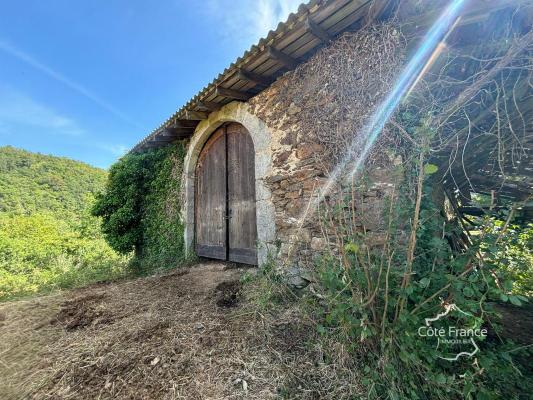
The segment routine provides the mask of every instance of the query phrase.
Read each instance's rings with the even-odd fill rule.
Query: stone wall
[[[272,194],[272,201],[275,211],[276,238],[279,243],[277,257],[282,265],[291,267],[297,264],[302,267],[307,267],[315,256],[325,249],[327,243],[332,242],[321,223],[322,211],[316,207],[316,198],[328,180],[329,172],[334,166],[323,158],[325,147],[306,136],[299,123],[300,108],[294,104],[284,109],[276,96],[279,86],[291,84],[289,77],[285,76],[280,79],[272,86],[250,101],[250,110],[266,123],[272,135],[271,147],[272,161],[271,173],[265,180]],[[401,162],[401,157],[391,156],[386,164],[363,169],[364,184],[360,173],[353,181],[340,181],[322,204],[327,203],[331,204],[345,195],[351,195],[352,184],[358,189],[355,198],[358,220],[357,227],[367,235],[369,244],[374,246],[383,244],[385,228],[383,215],[386,205],[386,200],[391,194],[393,186],[401,180],[397,168]]]
[[[351,55],[344,44],[333,44],[334,49],[324,49],[296,69],[281,77],[267,89],[249,101],[250,111],[267,125],[271,134],[272,169],[265,181],[271,192],[275,213],[276,237],[279,245],[277,255],[280,265],[289,268],[304,268],[310,265],[314,256],[320,253],[326,246],[330,249],[336,246],[335,239],[321,221],[324,216],[316,201],[319,193],[326,183],[342,152],[342,146],[328,146],[328,140],[335,141],[341,126],[344,130],[342,140],[351,140],[348,122],[356,129],[360,129],[378,102],[388,90],[395,73],[392,66],[386,77],[380,76],[377,83],[370,74],[367,82],[375,92],[371,100],[359,99],[359,106],[362,111],[346,109],[343,102],[347,100],[336,93],[343,84],[350,85],[354,82],[342,82],[343,77],[320,76],[318,64],[338,52],[338,56],[349,64]],[[382,140],[364,165],[363,171],[354,179],[338,178],[332,190],[319,205],[323,208],[342,204],[356,213],[355,228],[365,233],[369,246],[383,245],[385,234],[384,212],[393,187],[402,179],[400,169],[401,159],[388,145],[387,140]],[[311,110],[330,107],[331,111],[325,118],[319,109],[315,117]],[[331,93],[319,89],[331,85],[332,78],[336,81]],[[353,35],[339,39],[357,41],[364,32],[358,36]],[[343,201],[344,197],[351,197],[347,203]],[[342,65],[341,68],[350,68],[350,65]],[[374,53],[369,53],[368,58],[374,57]],[[345,171],[351,170],[347,165]],[[354,141],[357,135],[353,133]]]

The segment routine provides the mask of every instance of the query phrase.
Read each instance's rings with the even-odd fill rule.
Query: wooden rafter
[[[205,109],[211,112],[216,111],[221,108],[221,104],[217,103],[218,102],[206,101],[200,101],[196,103],[197,107],[204,109]]]
[[[243,69],[239,69],[236,75],[237,76],[239,80],[243,80],[254,83],[254,84],[259,85],[268,86],[272,83],[272,79]]]
[[[221,87],[217,87],[215,92],[217,96],[220,96],[233,99],[247,101],[251,96],[252,95],[248,93],[235,90],[223,88]]]
[[[194,121],[202,120],[207,118],[207,113],[202,112],[198,111],[190,110],[186,110],[185,113],[185,119],[188,120],[196,120]]]
[[[180,137],[187,136],[193,133],[194,132],[194,128],[175,128],[169,127],[171,128],[166,128],[162,129],[160,133],[157,134],[157,136],[166,137]]]
[[[324,29],[310,19],[310,17],[307,17],[305,24],[306,29],[317,38],[323,42],[323,43],[327,43],[331,41],[332,40],[332,36]]]
[[[271,46],[267,46],[267,54],[268,54],[270,58],[274,59],[282,64],[286,67],[290,69],[294,69],[299,63],[296,59],[282,52]]]

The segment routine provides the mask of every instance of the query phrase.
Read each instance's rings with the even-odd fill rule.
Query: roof
[[[230,65],[209,84],[202,89],[184,105],[134,147],[131,151],[136,152],[151,148],[163,146],[176,140],[191,136],[200,120],[205,119],[209,113],[234,100],[246,101],[266,88],[278,77],[307,59],[321,47],[343,32],[358,29],[370,21],[381,19],[397,0],[312,0],[300,5],[297,12],[289,15],[287,21],[281,23]],[[491,0],[490,6],[483,0],[475,0],[469,3],[470,11],[485,11],[509,4],[510,0]],[[422,28],[434,19],[436,9],[417,17],[414,27]]]
[[[278,76],[295,67],[310,56],[326,42],[344,31],[356,28],[356,24],[361,22],[368,12],[372,0],[312,0],[300,5],[297,12],[289,15],[287,21],[279,24],[276,29],[260,40],[230,65],[211,82],[133,148],[132,151],[139,151],[148,148],[160,146],[178,139],[189,137],[200,120],[205,118],[207,114],[234,100],[247,100],[269,86]],[[377,1],[385,5],[388,1]]]

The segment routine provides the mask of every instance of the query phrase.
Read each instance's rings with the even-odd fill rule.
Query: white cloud
[[[76,92],[87,98],[112,114],[135,126],[139,126],[137,123],[113,106],[106,102],[86,88],[78,83],[71,80],[55,70],[37,60],[25,52],[4,40],[0,39],[0,50],[1,50],[45,74]]]
[[[36,101],[26,95],[6,87],[0,87],[0,131],[4,133],[13,134],[18,134],[22,128],[39,128],[45,130],[48,135],[50,133],[73,136],[78,136],[83,134],[84,130],[72,119],[57,112],[51,108]]]
[[[285,21],[290,13],[296,11],[302,0],[233,0],[230,7],[227,0],[208,0],[206,10],[210,18],[222,24],[221,28],[223,36],[234,44],[247,49],[254,44],[262,37],[266,36],[269,30],[274,30],[277,26],[279,22]]]

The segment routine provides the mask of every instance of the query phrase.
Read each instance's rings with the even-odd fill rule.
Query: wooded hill
[[[128,257],[121,257],[108,246],[100,231],[100,220],[89,214],[95,195],[105,187],[108,172],[71,159],[33,153],[11,147],[0,147],[0,300],[29,295],[40,292],[85,285],[91,282],[115,278],[124,275]]]
[[[87,195],[96,193],[104,188],[107,177],[107,172],[101,169],[90,166],[84,163],[66,158],[29,152],[9,146],[0,147],[0,212],[12,212],[18,214],[29,214],[37,212],[45,212],[63,216],[81,213],[85,209],[87,202]]]

